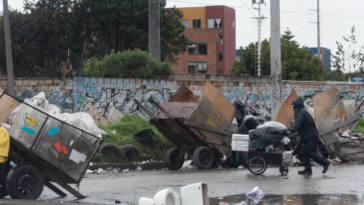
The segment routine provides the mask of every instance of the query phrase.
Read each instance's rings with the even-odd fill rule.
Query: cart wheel
[[[281,166],[279,170],[282,175],[287,175],[289,171],[288,167]]]
[[[99,153],[103,153],[107,150],[109,150],[114,154],[119,157],[120,157],[120,152],[118,148],[118,146],[117,148],[114,144],[108,143],[101,145],[99,149]]]
[[[23,166],[18,166],[11,170],[7,176],[5,183],[6,185],[6,189],[12,199],[36,199],[39,197],[43,190],[44,185],[44,181],[42,173],[36,168],[32,166],[28,165],[21,165]]]
[[[208,169],[212,167],[214,162],[214,157],[212,152],[210,148],[206,147],[203,146],[196,149],[193,155],[193,161],[197,168],[202,169]]]
[[[259,157],[253,157],[248,163],[248,168],[250,172],[256,175],[258,175],[262,174],[266,171],[267,165],[266,161],[263,158]]]
[[[123,146],[123,150],[125,157],[126,157],[130,159],[140,159],[141,157],[140,151],[135,146],[131,145],[125,145]]]
[[[166,153],[165,157],[165,161],[167,165],[170,170],[178,170],[183,166],[184,160],[180,159],[179,160],[180,154],[180,150],[176,148],[170,148]]]

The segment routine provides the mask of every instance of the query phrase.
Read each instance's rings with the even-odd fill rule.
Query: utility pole
[[[270,7],[271,19],[270,18],[271,24],[270,23],[271,32],[271,99],[272,121],[276,120],[277,115],[282,104],[282,96],[281,92],[282,78],[281,52],[281,43],[280,36],[281,38],[280,25],[280,0],[271,0],[271,9]]]
[[[156,61],[161,62],[161,53],[160,32],[160,0],[149,0],[149,53],[153,56]]]
[[[320,62],[322,58],[321,59],[321,54],[320,39],[320,13],[319,0],[317,0],[317,30],[318,34],[317,35],[318,41],[318,45],[317,52],[319,56]]]
[[[3,0],[3,12],[4,24],[5,40],[7,69],[7,76],[8,92],[10,95],[15,96],[14,83],[13,63],[12,54],[11,39],[10,30],[9,13],[8,8],[8,4],[7,0]]]
[[[265,4],[264,0],[260,0],[256,1],[257,0],[252,0],[253,5],[256,4],[258,4],[258,8],[253,8],[258,10],[258,17],[254,17],[251,19],[256,19],[257,21],[257,45],[258,43],[256,50],[256,72],[257,76],[261,76],[261,67],[260,63],[261,53],[261,29],[263,20],[267,18],[262,16],[261,15],[261,4]]]
[[[317,54],[321,62],[322,59],[321,54],[320,37],[320,4],[319,0],[317,0],[317,10],[309,9],[309,10],[318,12],[317,13],[317,22],[310,22],[308,23],[313,23],[317,24]]]

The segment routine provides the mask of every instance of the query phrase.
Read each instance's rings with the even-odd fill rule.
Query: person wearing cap
[[[330,165],[330,161],[322,157],[318,154],[317,149],[318,131],[314,120],[307,110],[305,109],[304,104],[303,98],[299,97],[294,99],[292,104],[294,111],[294,117],[295,121],[293,125],[287,130],[287,134],[298,132],[301,138],[300,143],[302,143],[302,157],[305,168],[303,171],[299,171],[298,174],[303,175],[312,175],[312,171],[310,161],[311,158],[319,164],[323,166],[323,174],[326,173]]]

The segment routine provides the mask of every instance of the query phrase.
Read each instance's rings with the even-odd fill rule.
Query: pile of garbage
[[[94,121],[90,115],[86,113],[72,113],[74,114],[65,113],[61,114],[61,110],[56,105],[50,104],[47,102],[44,91],[30,99],[24,98],[24,102],[44,112],[57,119],[67,123],[76,127],[80,129],[84,130],[97,137],[102,138],[99,128],[95,125]],[[15,123],[18,118],[18,113],[22,110],[27,109],[28,106],[26,104],[22,103],[15,109],[11,112],[9,119],[9,125],[3,125],[3,127],[11,127],[11,125]]]

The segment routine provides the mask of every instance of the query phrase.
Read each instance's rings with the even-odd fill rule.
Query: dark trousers
[[[318,136],[316,135],[312,136],[311,136],[303,142],[302,143],[302,161],[305,167],[305,169],[311,170],[310,158],[311,159],[312,159],[316,162],[321,165],[324,165],[328,163],[328,160],[327,160],[319,155],[317,149],[317,144]]]

